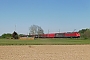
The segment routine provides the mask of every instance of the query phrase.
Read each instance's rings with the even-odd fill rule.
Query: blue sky
[[[46,34],[47,33],[49,28],[50,33],[51,32],[58,32],[60,28],[61,33],[62,32],[73,31],[75,28],[76,30],[77,31],[83,28],[90,28],[90,0],[0,0],[0,35],[4,33],[12,33],[15,29],[15,24],[16,26],[16,30],[19,34],[22,33],[26,34],[29,33],[29,27],[34,24],[35,25],[41,26],[44,30]]]

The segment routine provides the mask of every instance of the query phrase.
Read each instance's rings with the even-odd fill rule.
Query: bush
[[[5,39],[13,37],[12,36],[12,34],[8,33],[6,34],[2,34],[1,38],[5,38]]]

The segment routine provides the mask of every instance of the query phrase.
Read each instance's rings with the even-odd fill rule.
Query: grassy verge
[[[6,39],[0,39],[0,45],[79,45],[86,44],[90,44],[90,40],[89,39],[85,40],[81,39],[63,39],[57,38],[59,39],[42,39],[28,40],[16,40],[12,39],[14,40]]]

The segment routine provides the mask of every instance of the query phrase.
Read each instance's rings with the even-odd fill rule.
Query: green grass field
[[[42,39],[28,40],[20,40],[6,39],[0,39],[0,45],[77,45],[90,44],[90,40],[89,39],[83,40],[85,39],[63,39],[57,38],[59,39]]]

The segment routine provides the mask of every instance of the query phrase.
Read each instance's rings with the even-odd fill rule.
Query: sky
[[[2,35],[4,33],[13,33],[13,31],[15,31],[19,33],[20,34],[28,34],[29,32],[29,27],[32,25],[37,25],[41,27],[42,27],[42,28],[46,34],[47,32],[48,34],[48,29],[50,33],[53,32],[58,32],[60,29],[60,32],[66,32],[70,31],[72,32],[75,28],[76,30],[77,31],[84,28],[90,28],[90,0],[0,0],[0,35]],[[15,30],[15,26],[16,24],[16,28]]]

